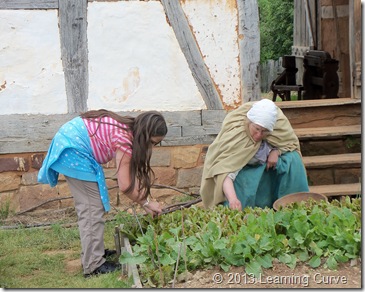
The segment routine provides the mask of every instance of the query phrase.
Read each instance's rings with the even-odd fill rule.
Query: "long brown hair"
[[[86,112],[80,115],[83,118],[90,119],[94,119],[100,124],[104,122],[100,118],[106,117],[110,117],[118,122],[127,126],[127,130],[131,132],[133,136],[132,145],[128,145],[132,150],[132,155],[130,169],[131,183],[123,192],[128,194],[132,193],[135,187],[136,183],[138,183],[138,189],[143,195],[142,199],[145,199],[150,193],[150,189],[154,179],[154,173],[150,165],[150,161],[152,153],[152,148],[151,137],[161,136],[164,137],[167,133],[167,126],[164,118],[161,113],[154,111],[143,112],[136,117],[128,116],[121,116],[114,112],[103,109]]]

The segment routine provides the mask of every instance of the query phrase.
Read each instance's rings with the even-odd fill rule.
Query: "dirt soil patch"
[[[361,259],[357,259],[340,265],[337,270],[330,270],[322,266],[316,269],[314,269],[305,264],[299,264],[293,269],[279,262],[274,262],[272,269],[264,269],[261,277],[255,279],[245,273],[244,267],[232,267],[227,273],[217,268],[206,270],[200,270],[189,273],[185,281],[178,283],[166,285],[166,288],[249,288],[338,288],[346,289],[349,288],[362,288],[362,268]],[[37,227],[46,226],[57,223],[69,226],[77,226],[77,217],[74,207],[58,210],[42,210],[24,213],[25,214],[10,217],[1,225],[4,227],[13,228],[21,224],[26,227]],[[106,220],[113,220],[117,212],[117,209],[112,209],[105,217]],[[75,265],[79,268],[79,260],[73,260],[68,264],[71,266]]]
[[[280,263],[274,263],[272,269],[265,269],[259,278],[254,278],[246,274],[243,267],[232,267],[228,273],[216,268],[209,270],[200,270],[191,275],[188,281],[174,285],[175,288],[262,288],[329,288],[362,288],[361,263],[359,259],[354,261],[339,265],[338,269],[334,271],[321,267],[313,270],[309,265],[299,264],[293,270],[284,264]],[[172,285],[167,286],[172,288]]]

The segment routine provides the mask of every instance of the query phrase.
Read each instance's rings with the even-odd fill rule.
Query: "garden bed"
[[[177,211],[165,218],[144,221],[146,217],[141,217],[137,220],[139,227],[135,226],[123,216],[127,228],[123,230],[132,242],[134,255],[123,253],[121,259],[121,263],[131,263],[139,267],[139,273],[143,287],[220,288],[241,288],[245,287],[268,288],[361,288],[361,261],[360,257],[361,245],[361,199],[352,202],[348,199],[342,202],[323,202],[303,207],[298,204],[288,211],[282,210],[275,212],[271,209],[253,209],[235,213],[227,208],[208,212],[194,207],[189,210]],[[137,234],[139,228],[143,236]]]

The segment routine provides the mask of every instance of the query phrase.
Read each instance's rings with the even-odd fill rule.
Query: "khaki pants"
[[[105,259],[103,256],[105,251],[104,244],[104,226],[105,220],[103,219],[104,209],[99,193],[98,184],[95,182],[84,181],[65,176],[75,203],[75,207],[78,218],[78,224],[81,242],[82,251],[81,254],[81,260],[84,274],[89,274],[104,263]]]

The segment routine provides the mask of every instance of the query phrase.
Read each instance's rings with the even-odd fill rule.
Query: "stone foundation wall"
[[[58,186],[52,188],[48,185],[37,183],[37,176],[38,172],[46,153],[36,153],[12,154],[0,155],[0,213],[9,202],[11,212],[22,212],[48,201],[54,200],[36,208],[40,209],[60,209],[74,205],[69,189],[64,177],[60,174]],[[208,148],[207,143],[193,146],[155,146],[151,160],[151,165],[155,173],[155,184],[164,186],[152,188],[152,196],[164,206],[170,205],[186,194],[199,194],[200,185],[205,156]],[[361,167],[330,168],[307,169],[309,183],[315,185],[341,183],[351,183],[358,182],[361,175]],[[116,178],[116,166],[114,160],[103,165],[109,191],[111,206],[120,209],[128,209],[132,203],[128,198],[119,191]],[[320,155],[325,148],[325,153],[330,154],[332,149],[336,148],[337,142],[327,143],[326,147],[309,147],[314,142],[302,144],[302,152],[308,155]],[[339,143],[342,144],[340,153],[352,152],[350,148],[345,149],[344,143]]]
[[[37,209],[59,209],[72,206],[74,205],[69,189],[64,177],[60,174],[58,186],[52,188],[48,185],[38,183],[37,180],[38,171],[41,166],[46,153],[26,153],[22,154],[10,154],[0,155],[0,210],[5,208],[6,204],[10,204],[10,212],[21,212],[29,209],[48,201],[52,201],[38,207]],[[160,201],[165,205],[172,203],[176,199],[175,196],[180,196],[184,193],[191,194],[199,194],[200,181],[204,162],[204,158],[208,145],[196,145],[192,146],[158,146],[154,148],[151,160],[151,164],[156,176],[155,185],[169,186],[173,188],[152,188],[152,196]],[[115,160],[103,165],[109,191],[109,194],[112,207],[123,208],[124,204],[127,208],[132,202],[118,190],[116,176],[116,169]],[[64,198],[63,200],[50,200]]]

